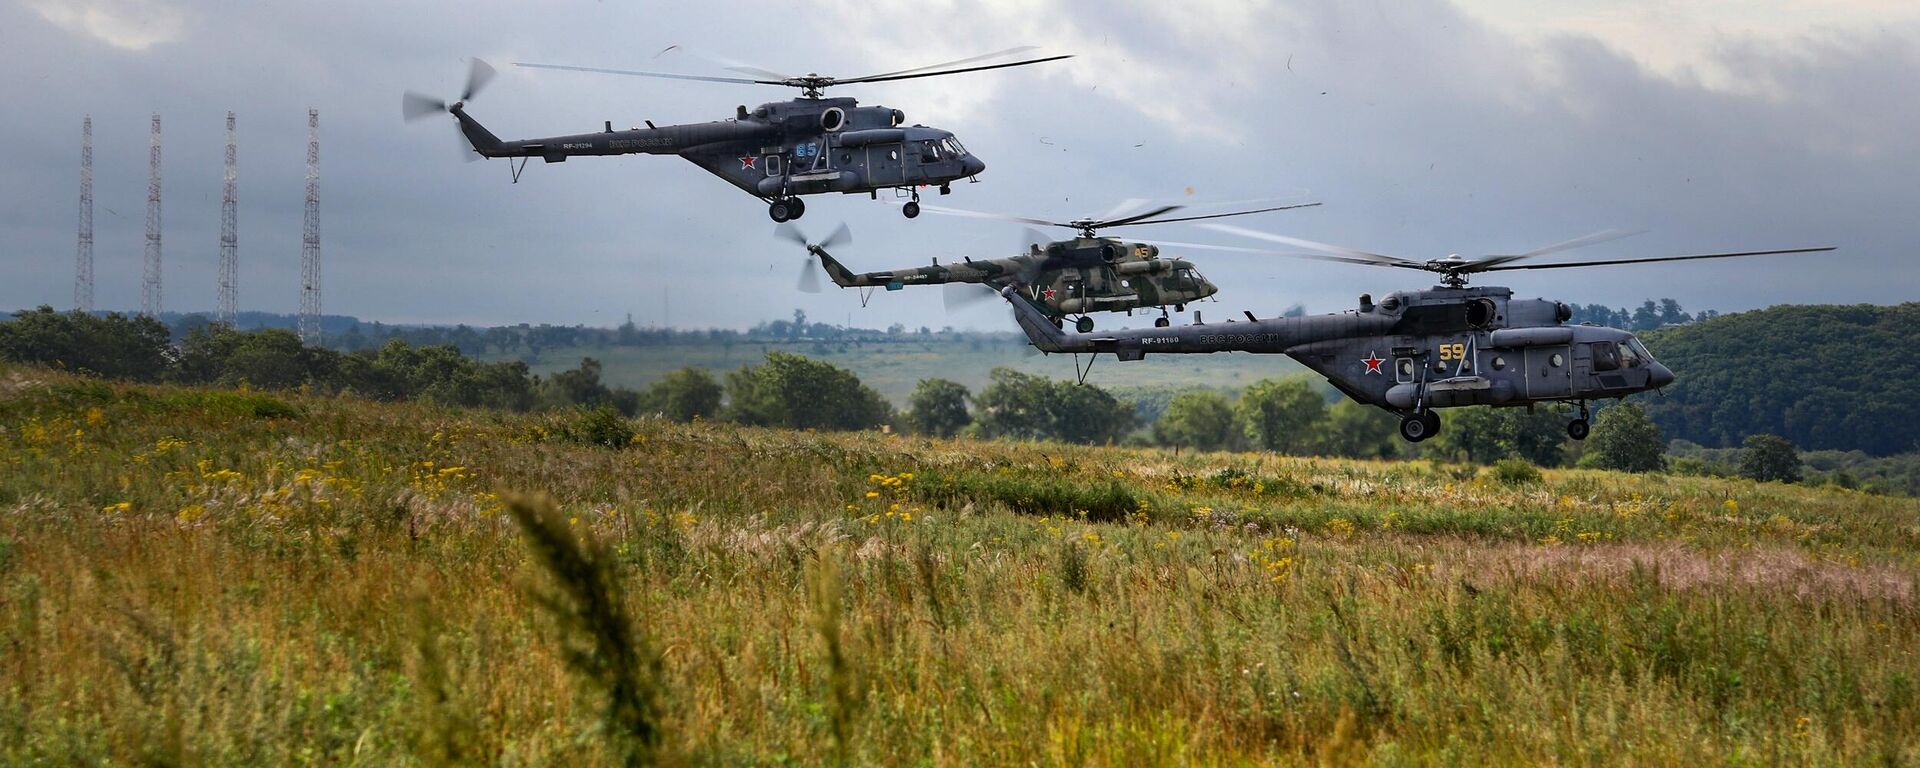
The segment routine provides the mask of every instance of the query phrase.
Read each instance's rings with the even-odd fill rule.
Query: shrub
[[[1504,485],[1515,486],[1539,483],[1543,478],[1540,470],[1524,459],[1511,457],[1496,461],[1492,466],[1491,475],[1494,480]]]
[[[553,431],[553,435],[562,441],[588,445],[594,445],[617,449],[631,444],[636,433],[628,419],[611,406],[604,405],[591,408],[578,408]]]

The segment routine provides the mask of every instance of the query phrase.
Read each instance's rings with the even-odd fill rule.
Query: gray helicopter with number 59
[[[466,103],[494,76],[494,68],[475,58],[462,96],[451,103],[413,92],[403,94],[403,117],[409,121],[444,112],[452,115],[471,150],[465,157],[507,158],[515,183],[531,157],[555,164],[571,157],[634,154],[679,155],[767,204],[769,216],[777,223],[800,218],[806,210],[803,195],[866,193],[876,198],[882,189],[908,199],[902,210],[907,219],[919,215],[920,188],[937,187],[942,195],[950,194],[952,182],[977,177],[987,166],[946,130],[907,123],[903,111],[878,105],[860,106],[853,98],[825,98],[822,91],[830,86],[894,81],[1013,67],[1071,58],[1065,54],[986,64],[1034,50],[1029,46],[916,68],[850,78],[815,75],[792,76],[738,64],[726,67],[751,77],[719,77],[518,62],[519,67],[713,82],[788,86],[802,89],[802,98],[763,104],[752,110],[740,105],[731,119],[708,122],[615,130],[610,120],[597,132],[521,140],[501,140],[466,112]]]
[[[1579,408],[1567,431],[1570,437],[1583,440],[1589,432],[1588,400],[1622,397],[1670,385],[1676,374],[1655,360],[1640,341],[1628,331],[1585,324],[1565,325],[1572,312],[1564,303],[1542,299],[1514,299],[1509,288],[1467,286],[1468,275],[1482,272],[1561,268],[1832,251],[1826,247],[1533,264],[1515,262],[1628,234],[1599,233],[1527,253],[1464,259],[1457,255],[1421,262],[1222,225],[1210,225],[1214,229],[1320,251],[1284,255],[1329,261],[1429,271],[1441,274],[1441,285],[1429,289],[1391,293],[1378,303],[1363,293],[1356,308],[1340,314],[1260,319],[1248,311],[1245,322],[1204,323],[1196,311],[1193,324],[1181,327],[1121,330],[1095,334],[1063,332],[1014,285],[1003,286],[1001,293],[1014,307],[1016,321],[1039,351],[1076,353],[1076,373],[1083,382],[1094,360],[1080,368],[1077,353],[1111,353],[1124,362],[1144,359],[1148,354],[1182,354],[1236,351],[1285,354],[1323,376],[1346,397],[1399,414],[1401,436],[1412,443],[1427,440],[1441,429],[1436,408],[1476,405],[1530,407],[1535,403],[1569,403]]]

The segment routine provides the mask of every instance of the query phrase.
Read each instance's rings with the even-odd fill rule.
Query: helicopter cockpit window
[[[1651,357],[1637,338],[1630,338],[1618,345],[1621,363],[1628,368],[1639,368]]]
[[[941,151],[938,141],[930,140],[922,142],[921,153],[921,157],[922,161],[931,162],[938,162],[941,158]]]
[[[964,148],[960,146],[956,139],[949,137],[942,140],[941,143],[945,149],[950,155],[957,156],[964,154],[965,152]]]
[[[1592,362],[1592,366],[1595,371],[1610,371],[1619,369],[1622,364],[1622,357],[1619,346],[1610,341],[1602,341],[1589,344]]]

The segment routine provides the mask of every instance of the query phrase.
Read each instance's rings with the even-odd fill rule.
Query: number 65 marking
[[[1465,360],[1464,343],[1439,344],[1439,361]]]

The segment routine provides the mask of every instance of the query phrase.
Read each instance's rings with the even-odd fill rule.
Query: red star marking
[[[1042,291],[1042,295],[1044,299],[1051,300],[1054,296],[1056,292],[1054,289],[1046,289]]]
[[[1377,357],[1374,353],[1370,351],[1369,356],[1361,361],[1366,365],[1366,374],[1382,374],[1381,365],[1385,360]]]
[[[739,159],[742,164],[741,169],[753,169],[757,160],[757,156],[743,156]]]

